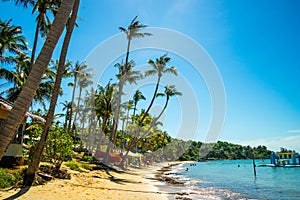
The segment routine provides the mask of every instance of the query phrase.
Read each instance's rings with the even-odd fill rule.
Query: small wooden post
[[[252,153],[253,167],[254,171],[254,175],[256,178],[256,166],[254,158],[254,153]]]

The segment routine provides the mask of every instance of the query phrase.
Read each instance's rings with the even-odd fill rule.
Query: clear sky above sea
[[[181,0],[142,1],[136,0],[120,1],[114,0],[108,1],[89,0],[81,2],[78,23],[79,27],[74,31],[68,56],[70,60],[83,62],[97,46],[113,36],[119,33],[118,27],[128,25],[134,16],[138,15],[141,22],[151,27],[167,28],[187,36],[203,47],[215,64],[223,81],[226,97],[226,116],[223,129],[217,139],[248,145],[265,145],[273,150],[277,150],[281,147],[300,150],[300,11],[300,1],[296,0],[253,0],[227,0],[223,1]],[[201,76],[196,74],[191,64],[179,55],[171,54],[172,60],[170,64],[178,67],[181,76],[188,82],[198,105],[198,110],[191,109],[191,117],[182,115],[184,109],[190,110],[189,106],[183,108],[181,102],[190,97],[184,97],[185,91],[181,91],[183,96],[172,99],[164,118],[165,128],[171,136],[177,136],[185,133],[178,133],[182,122],[196,120],[199,126],[191,139],[204,140],[212,115],[211,95]],[[16,7],[10,2],[0,2],[0,18],[4,20],[13,19],[12,24],[23,26],[23,32],[31,47],[33,39],[35,24],[34,20],[36,16],[31,14],[31,8],[27,9]],[[147,53],[147,50],[131,54],[132,58],[136,60],[140,67],[150,59],[160,56],[165,52],[154,51]],[[146,85],[141,88],[150,100],[152,93],[152,88]],[[61,101],[70,99],[70,88],[65,87],[65,93]],[[155,109],[159,110],[163,105],[164,101],[158,101]],[[56,59],[59,51],[55,51],[54,57]],[[107,71],[107,76],[113,73],[113,67],[111,72]],[[148,103],[140,103],[145,107]],[[166,80],[173,79],[166,76]],[[193,111],[197,114],[195,118]]]

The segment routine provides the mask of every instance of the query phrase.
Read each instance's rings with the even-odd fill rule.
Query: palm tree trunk
[[[39,16],[38,22],[36,26],[35,34],[34,38],[34,42],[32,50],[31,59],[30,65],[30,69],[32,69],[35,59],[36,50],[37,46],[38,39],[39,29],[41,22],[41,17]]]
[[[130,48],[131,39],[129,37],[128,39],[127,48],[126,55],[125,64],[128,65],[129,58]]]
[[[70,116],[69,120],[68,125],[67,133],[70,134],[72,121],[73,112],[73,108],[75,96],[75,92],[77,85],[77,76],[75,75],[73,88],[72,95],[71,103],[70,112]]]
[[[118,96],[117,103],[116,111],[113,123],[114,124],[113,127],[113,141],[111,142],[116,143],[117,135],[118,124],[120,115],[121,98],[121,96],[123,92],[124,81],[120,81],[119,86],[119,92]]]
[[[158,76],[158,78],[155,90],[153,96],[149,105],[143,116],[142,120],[141,118],[140,124],[141,124],[149,112],[153,104],[156,97],[160,82],[161,76]]]
[[[127,157],[129,152],[131,148],[135,146],[140,140],[147,136],[147,135],[153,126],[161,116],[163,114],[167,107],[169,99],[168,95],[166,98],[166,102],[163,109],[162,110],[158,116],[159,117],[156,117],[150,126],[144,134],[139,138],[135,140],[131,140],[133,141],[129,144],[129,147],[127,151],[124,156],[123,155],[122,162],[119,164],[122,166]]]
[[[77,118],[77,114],[78,116],[80,102],[81,98],[82,90],[83,89],[80,85],[79,92],[79,94],[77,104],[77,106],[73,122],[71,133],[73,134],[75,129],[76,129],[76,123],[75,125]]]
[[[18,127],[21,123],[29,107],[37,89],[39,85],[52,56],[52,54],[63,31],[66,23],[68,19],[73,6],[75,0],[64,0],[61,5],[54,20],[49,33],[46,40],[36,61],[23,87],[21,92],[13,106],[13,107],[7,118],[1,127],[0,132],[0,159],[2,158],[9,144],[13,139],[16,133]]]
[[[42,154],[44,147],[50,128],[52,124],[54,112],[55,112],[55,108],[59,94],[61,82],[65,68],[65,62],[68,49],[68,48],[74,27],[76,19],[79,6],[79,1],[81,0],[75,0],[75,1],[71,18],[70,22],[70,26],[68,26],[61,51],[60,58],[58,66],[56,78],[55,82],[49,110],[47,116],[46,123],[44,128],[43,133],[36,149],[33,156],[32,161],[29,165],[27,170],[26,173],[24,180],[25,185],[31,185],[34,180],[35,174],[38,170],[38,168],[42,155]]]
[[[134,118],[135,116],[137,103],[135,103],[134,107],[133,112],[132,125],[134,122]]]
[[[102,122],[101,128],[100,139],[99,139],[97,148],[96,152],[101,150],[101,145],[102,135],[104,135],[104,140],[105,138],[105,131],[107,120],[107,118],[105,117]],[[98,118],[96,125],[97,127],[97,125],[99,121],[99,120]]]

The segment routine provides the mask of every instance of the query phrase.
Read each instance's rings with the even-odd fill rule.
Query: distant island
[[[217,160],[228,159],[232,160],[239,159],[253,159],[253,155],[255,159],[261,159],[270,158],[271,152],[273,151],[268,150],[266,146],[260,145],[256,147],[244,146],[238,144],[234,144],[224,141],[219,141],[215,143],[205,143],[198,141],[186,141],[172,138],[172,142],[163,147],[155,152],[156,155],[160,155],[161,159],[170,161],[175,160],[186,161]]]

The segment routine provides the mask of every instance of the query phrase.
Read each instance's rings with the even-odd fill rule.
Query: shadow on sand
[[[21,187],[21,190],[15,194],[9,197],[4,199],[5,200],[13,200],[20,197],[29,191],[30,187],[31,186],[23,186],[25,187]]]

